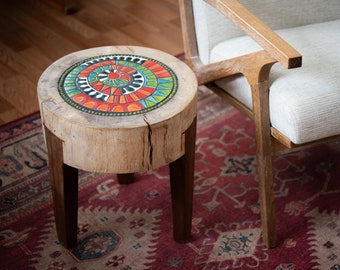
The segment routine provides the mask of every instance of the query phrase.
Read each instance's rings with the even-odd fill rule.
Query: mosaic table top
[[[177,78],[174,72],[166,65],[156,60],[147,57],[125,54],[110,54],[89,58],[77,63],[66,70],[59,79],[58,89],[59,93],[68,104],[81,111],[93,114],[107,116],[124,116],[140,114],[153,110],[161,106],[168,101],[175,95],[178,85]]]

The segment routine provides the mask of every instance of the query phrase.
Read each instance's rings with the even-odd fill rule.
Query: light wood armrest
[[[240,73],[246,76],[249,82],[256,82],[263,81],[269,78],[265,77],[261,77],[262,73],[257,71],[263,67],[268,64],[272,64],[276,62],[276,60],[270,57],[270,55],[264,50],[244,55],[234,58],[208,64],[203,64],[198,57],[188,59],[191,66],[197,76],[199,85],[205,84],[219,79]]]
[[[238,27],[265,49],[271,56],[287,68],[293,68],[300,67],[302,63],[302,55],[290,45],[258,18],[236,0],[204,0],[209,4],[218,10]]]

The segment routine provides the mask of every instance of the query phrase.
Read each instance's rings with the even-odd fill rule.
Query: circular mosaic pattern
[[[173,97],[177,89],[177,78],[175,74],[169,67],[158,61],[146,57],[133,55],[121,54],[113,54],[95,57],[87,59],[72,66],[63,73],[59,81],[59,93],[68,104],[82,111],[98,115],[123,116],[139,114],[158,108]]]

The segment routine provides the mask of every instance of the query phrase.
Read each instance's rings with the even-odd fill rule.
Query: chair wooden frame
[[[179,0],[184,45],[185,61],[195,72],[200,86],[207,87],[244,113],[255,122],[256,142],[257,171],[259,184],[259,194],[263,239],[268,248],[276,246],[275,212],[273,188],[272,155],[284,152],[288,150],[309,146],[313,144],[339,139],[340,136],[325,139],[302,145],[297,145],[291,142],[287,137],[271,126],[269,112],[269,92],[268,79],[272,65],[278,62],[288,69],[301,67],[302,63],[302,55],[242,5],[236,0],[204,0],[220,12],[259,44],[264,50],[231,59],[209,64],[203,64],[199,57],[195,30],[192,0]],[[253,109],[251,110],[215,84],[215,80],[236,74],[243,74],[251,87]]]

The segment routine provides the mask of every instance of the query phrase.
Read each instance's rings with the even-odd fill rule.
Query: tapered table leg
[[[69,249],[75,247],[77,243],[77,229],[78,207],[78,169],[72,167],[63,163],[63,150],[62,141],[49,130],[45,126],[45,135],[48,152],[49,165],[50,169],[50,179],[52,190],[55,218],[58,240],[64,247]]]
[[[117,174],[117,176],[119,184],[124,185],[130,184],[134,182],[134,174],[132,173],[128,173],[126,174]]]
[[[169,164],[170,170],[171,193],[172,199],[173,227],[174,240],[181,243],[189,241],[191,236],[192,211],[193,191],[194,174],[195,154],[196,123],[196,117],[185,133],[185,154],[180,158]]]

